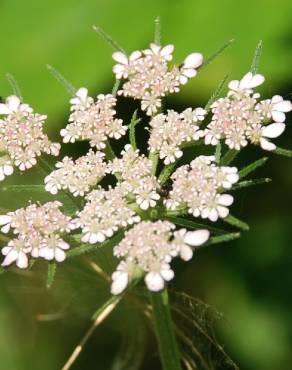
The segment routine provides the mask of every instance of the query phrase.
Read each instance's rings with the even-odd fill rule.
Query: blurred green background
[[[0,60],[0,96],[12,94],[4,75],[9,72],[15,76],[21,88],[24,99],[39,112],[48,114],[47,131],[52,138],[60,140],[58,133],[68,117],[68,94],[47,71],[46,64],[54,65],[75,86],[87,86],[92,94],[110,91],[113,83],[111,49],[91,28],[94,24],[102,27],[128,51],[145,47],[153,38],[154,18],[159,14],[162,21],[162,42],[176,44],[175,60],[180,61],[191,51],[199,51],[208,56],[229,39],[235,39],[233,45],[186,86],[178,96],[170,99],[171,104],[179,109],[204,104],[226,73],[232,78],[240,78],[249,68],[255,47],[259,40],[263,40],[264,47],[259,70],[266,76],[266,83],[260,90],[265,98],[278,93],[291,99],[292,85],[292,2],[288,0],[205,1],[201,0],[149,0],[145,2],[123,0],[63,0],[59,1],[15,0],[0,0],[1,55]],[[242,370],[290,370],[292,365],[292,275],[292,214],[292,160],[272,156],[267,165],[255,175],[273,177],[273,183],[238,193],[234,213],[251,224],[251,231],[243,235],[240,240],[200,250],[191,263],[183,265],[172,287],[189,293],[216,307],[225,316],[218,327],[218,336],[225,349]],[[88,264],[87,256],[78,261],[72,261],[60,266],[54,286],[49,291],[45,287],[45,264],[40,263],[35,269],[26,273],[14,270],[0,276],[0,370],[59,370],[89,324],[89,318],[101,302],[108,297],[108,287],[103,285]],[[130,305],[125,305],[98,329],[73,368],[77,370],[114,369],[110,364],[118,349],[118,344],[124,336],[130,338],[136,318]],[[12,209],[25,205],[31,196],[4,194],[0,194],[1,208]],[[159,369],[154,345],[150,336],[144,369]],[[16,179],[19,183],[39,182],[40,174],[36,169]],[[283,147],[292,149],[292,131],[289,122],[285,136],[279,141]],[[248,162],[261,155],[260,151],[251,151],[246,158],[239,157],[239,162]],[[114,268],[105,253],[102,261],[109,272]],[[121,106],[126,115],[134,110],[129,101]],[[7,180],[5,184],[16,182],[15,178]]]

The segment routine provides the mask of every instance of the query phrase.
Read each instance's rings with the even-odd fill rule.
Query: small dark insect
[[[172,185],[170,181],[166,182],[168,183],[163,184],[161,188],[160,189],[159,194],[164,197],[168,196],[169,193],[172,188]]]

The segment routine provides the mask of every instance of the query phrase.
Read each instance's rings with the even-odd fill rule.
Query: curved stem
[[[168,293],[166,288],[161,292],[150,293],[152,303],[154,324],[159,347],[159,352],[162,365],[164,370],[182,370],[179,350],[177,344],[175,333],[170,311]]]

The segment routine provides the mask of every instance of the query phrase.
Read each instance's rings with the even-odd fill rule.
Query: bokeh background
[[[110,91],[113,83],[111,49],[91,28],[94,24],[102,27],[128,51],[145,47],[153,39],[154,19],[159,14],[162,21],[162,42],[176,44],[175,60],[180,61],[190,52],[199,51],[208,56],[228,40],[235,39],[234,44],[168,102],[178,109],[204,104],[226,73],[232,78],[240,78],[249,69],[256,44],[262,39],[264,45],[259,71],[266,76],[266,84],[260,89],[263,96],[269,97],[276,93],[292,99],[292,2],[288,0],[211,1],[207,0],[150,0],[143,2],[128,0],[52,0],[48,1],[26,0],[0,0],[0,13],[1,55],[0,60],[0,96],[12,94],[4,75],[9,71],[16,77],[25,100],[39,112],[48,114],[47,131],[52,139],[61,140],[58,133],[68,117],[68,94],[46,69],[47,64],[53,65],[76,87],[87,86],[92,94]],[[290,370],[292,362],[292,277],[291,273],[292,261],[292,160],[272,155],[266,166],[257,172],[256,177],[270,175],[274,181],[258,188],[245,189],[238,193],[234,213],[251,225],[251,230],[236,241],[200,250],[191,263],[179,267],[178,277],[171,287],[188,293],[210,304],[223,313],[224,318],[217,326],[217,334],[221,343],[241,369],[256,370]],[[89,324],[92,313],[108,296],[108,286],[102,283],[88,263],[88,257],[63,264],[58,270],[55,283],[50,290],[46,289],[46,267],[41,262],[30,272],[11,271],[0,276],[0,368],[4,370],[59,370]],[[139,327],[135,323],[136,311],[129,305],[122,305],[118,312],[98,329],[73,368],[82,370],[99,369],[121,369],[111,365],[122,340],[148,343],[144,369],[159,369],[153,337],[141,338]],[[1,209],[14,209],[27,203],[35,194],[16,194],[0,191]],[[2,186],[12,183],[40,183],[41,173],[36,169],[24,175],[6,181]],[[282,147],[292,148],[292,128],[288,121],[286,134],[279,141]],[[262,155],[257,149],[240,155],[239,162],[247,162]],[[126,118],[134,111],[134,105],[128,101],[120,104]],[[114,267],[106,254],[91,257],[101,258],[109,273]],[[72,147],[67,146],[63,151],[77,155],[85,149],[81,145],[74,154]]]

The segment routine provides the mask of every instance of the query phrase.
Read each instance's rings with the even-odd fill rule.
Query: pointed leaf
[[[226,82],[229,76],[228,77],[228,73],[220,82],[218,86],[211,96],[205,107],[205,109],[207,112],[209,111],[211,106],[220,96]]]
[[[50,262],[48,265],[47,281],[46,286],[48,289],[51,288],[52,285],[55,279],[56,270],[57,268],[57,264],[54,262]]]
[[[263,44],[262,40],[260,40],[255,50],[254,56],[251,67],[251,71],[254,76],[257,73],[259,65],[262,49]]]
[[[225,218],[224,217],[223,221],[242,230],[244,231],[248,231],[249,229],[249,225],[246,223],[235,217],[230,214]]]
[[[65,78],[57,69],[50,65],[47,65],[47,67],[49,71],[56,80],[66,89],[70,96],[74,96],[76,93],[77,89],[68,81]]]
[[[93,26],[93,30],[97,33],[98,33],[101,38],[111,47],[116,51],[120,51],[124,53],[124,51],[122,47],[114,40],[113,40],[111,36],[105,32],[102,28],[97,26]]]
[[[239,175],[241,179],[242,178],[246,177],[246,176],[254,171],[259,167],[264,165],[268,159],[268,157],[264,157],[260,159],[243,168],[243,169],[239,171]]]

